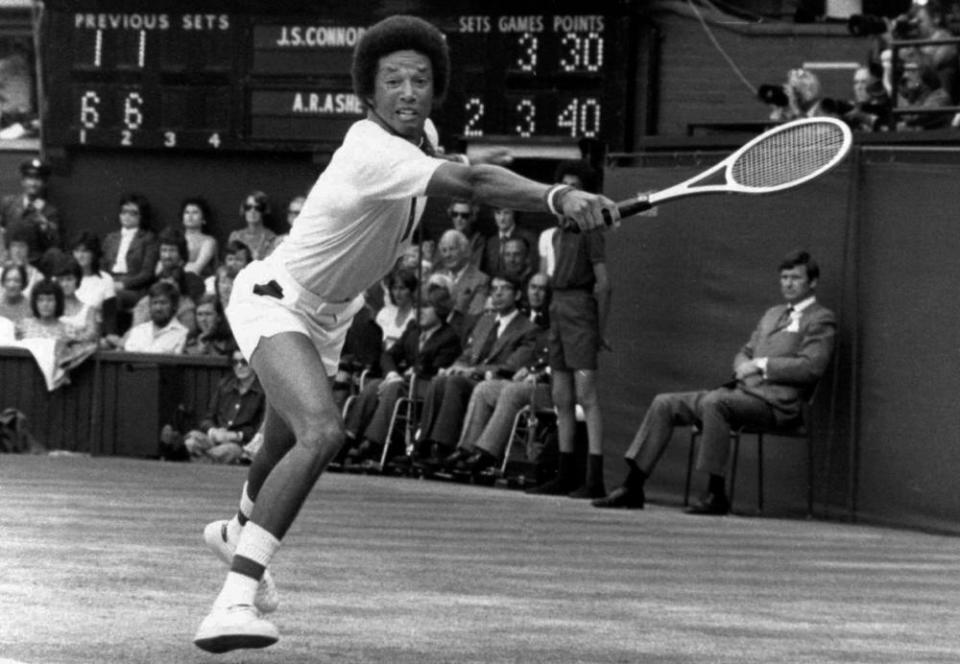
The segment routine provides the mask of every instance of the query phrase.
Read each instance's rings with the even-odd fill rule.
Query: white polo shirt
[[[340,302],[354,298],[392,269],[397,258],[410,244],[424,209],[426,188],[434,172],[445,161],[427,155],[412,143],[387,131],[375,122],[364,119],[353,124],[309,194],[302,210],[287,239],[265,260],[269,263],[279,261],[294,280],[307,290],[329,302]],[[429,140],[436,146],[436,129],[428,119],[425,129]]]

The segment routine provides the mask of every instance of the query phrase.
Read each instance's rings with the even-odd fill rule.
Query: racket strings
[[[805,179],[830,166],[845,149],[845,133],[833,123],[816,123],[802,124],[772,134],[745,151],[730,167],[730,178],[736,183],[745,187],[760,189],[778,187]]]

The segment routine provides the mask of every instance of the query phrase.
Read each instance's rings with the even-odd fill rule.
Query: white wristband
[[[564,193],[573,188],[569,185],[563,184],[555,184],[546,192],[546,204],[551,213],[557,216],[561,216],[562,211],[558,210],[556,206],[556,199],[559,193]]]

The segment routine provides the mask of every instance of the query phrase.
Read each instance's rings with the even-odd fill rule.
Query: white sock
[[[269,566],[270,561],[280,545],[280,541],[270,533],[255,523],[251,521],[246,524],[240,537],[235,554],[246,558],[261,565],[265,568]]]
[[[247,483],[245,482],[243,486],[239,509],[238,513],[233,516],[228,522],[227,529],[228,544],[234,547],[239,540],[243,527],[238,516],[241,514],[248,521],[253,511],[254,501],[249,498],[247,491]]]
[[[253,605],[259,583],[257,579],[230,571],[222,588],[214,603],[214,607],[228,607],[238,605]]]

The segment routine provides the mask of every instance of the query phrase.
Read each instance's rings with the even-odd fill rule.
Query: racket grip
[[[637,197],[617,204],[618,218],[617,220],[612,219],[607,209],[603,211],[604,220],[608,226],[612,225],[620,219],[634,215],[654,207],[646,195],[638,195]]]

